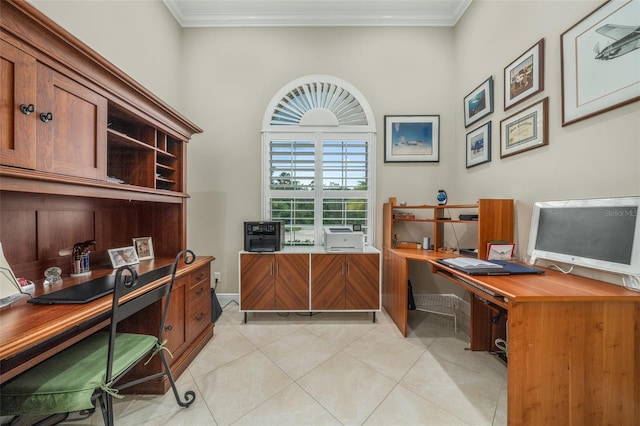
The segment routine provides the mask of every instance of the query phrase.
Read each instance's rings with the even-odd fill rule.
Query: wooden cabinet
[[[286,253],[271,254],[240,252],[240,311],[253,311],[287,310],[292,311],[328,311],[332,310],[349,311],[376,311],[380,309],[380,254],[376,249],[368,247],[366,253],[358,253],[340,254],[320,252],[312,248],[309,253]]]
[[[443,247],[445,239],[445,225],[450,224],[466,224],[477,228],[477,237],[476,246],[478,253],[478,258],[487,259],[487,244],[492,241],[507,241],[512,242],[514,237],[514,199],[480,199],[477,203],[471,204],[447,205],[416,205],[398,206],[393,197],[389,202],[383,205],[383,247],[394,248],[394,235],[398,235],[399,240],[403,240],[401,224],[425,224],[430,226],[424,228],[423,234],[430,235],[435,249]],[[475,220],[460,219],[460,215],[477,215]]]
[[[379,254],[311,254],[312,310],[375,310],[380,308],[379,277]]]
[[[71,176],[104,180],[106,169],[106,134],[107,102],[105,98],[62,74],[44,65],[37,63],[37,76],[38,96],[36,100],[36,113],[33,118],[36,122],[36,132],[37,152],[36,170]]]
[[[149,261],[149,268],[160,259],[170,260],[186,246],[187,205],[185,160],[187,142],[200,128],[28,3],[21,0],[2,0],[0,18],[0,241],[12,242],[3,246],[5,255],[15,273],[42,285],[44,270],[52,266],[60,267],[67,282],[71,264],[70,257],[59,253],[81,241],[96,240],[90,259],[91,270],[111,269],[107,249],[132,245],[132,238],[146,236],[153,238],[156,259]],[[177,377],[214,333],[210,319],[209,270],[212,257],[206,257],[183,270],[173,291],[165,332],[168,348],[175,354],[170,366]],[[138,326],[155,335],[158,331],[144,329],[159,314],[154,307]],[[149,384],[147,391],[156,392],[169,389],[165,384]],[[149,368],[159,368],[154,359]]]
[[[190,274],[186,297],[186,312],[185,316],[186,338],[187,341],[192,341],[210,324],[211,318],[210,270],[210,265],[205,265]]]
[[[36,146],[35,142],[36,126],[35,113],[36,91],[36,59],[5,41],[0,40],[0,164],[14,166],[29,169],[35,169],[36,163]],[[28,111],[31,107],[35,111]]]
[[[240,257],[240,279],[241,283],[240,296],[240,310],[309,310],[309,254],[248,254],[242,253]]]
[[[185,307],[185,293],[187,286],[188,276],[181,276],[176,278],[171,295],[171,303],[167,313],[164,326],[163,337],[166,341],[167,347],[174,356],[179,356],[184,349],[187,338],[186,334]],[[168,362],[172,363],[174,358],[169,357]]]
[[[106,167],[106,133],[107,101],[104,97],[40,62],[34,57],[6,42],[2,41],[2,148],[1,164],[72,176],[104,180]]]

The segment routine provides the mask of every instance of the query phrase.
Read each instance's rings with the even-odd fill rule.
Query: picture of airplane
[[[596,32],[612,39],[616,41],[601,50],[597,44],[595,47],[596,54],[595,59],[602,60],[610,60],[626,54],[636,49],[640,48],[640,26],[637,27],[611,24],[606,24],[596,30]]]

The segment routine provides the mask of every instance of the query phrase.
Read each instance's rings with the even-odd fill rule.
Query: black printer
[[[284,222],[276,221],[266,222],[268,221],[257,221],[253,222],[244,222],[244,250],[250,252],[271,252],[280,251],[284,247],[285,231]]]

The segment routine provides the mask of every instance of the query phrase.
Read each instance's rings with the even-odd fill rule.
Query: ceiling
[[[322,26],[326,27],[339,26],[454,26],[473,0],[162,0],[182,27],[281,27]]]

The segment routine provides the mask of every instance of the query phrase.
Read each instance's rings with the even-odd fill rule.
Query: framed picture
[[[493,94],[493,77],[490,77],[470,93],[464,98],[464,117],[465,127],[469,126],[473,123],[492,113],[494,109]]]
[[[146,260],[154,258],[153,246],[151,237],[140,237],[133,239],[134,246],[139,260]]]
[[[468,168],[491,161],[491,120],[489,122],[466,134],[466,167]]]
[[[110,249],[108,251],[112,266],[114,269],[126,265],[138,264],[139,260],[135,249],[132,245],[128,247],[125,247]]]
[[[640,44],[638,40],[638,29],[640,25],[640,1],[609,1],[584,18],[561,35],[562,114],[562,127],[636,101],[640,100]]]
[[[504,71],[504,107],[505,111],[536,94],[540,92],[544,89],[544,39],[541,40],[506,67]]]
[[[500,153],[501,159],[510,156],[548,144],[548,97],[541,101],[501,121],[500,130],[501,151]]]
[[[425,115],[397,116],[385,115],[385,151],[384,162],[439,162],[439,115]]]

